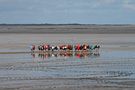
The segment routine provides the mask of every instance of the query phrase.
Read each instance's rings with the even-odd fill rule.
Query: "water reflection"
[[[90,52],[46,52],[42,53],[31,53],[32,57],[35,58],[40,58],[45,59],[55,57],[55,58],[60,57],[64,57],[69,58],[67,57],[72,57],[81,58],[79,59],[84,58],[95,57],[99,57],[100,56],[99,52],[92,53]]]

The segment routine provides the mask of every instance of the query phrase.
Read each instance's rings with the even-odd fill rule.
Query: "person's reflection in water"
[[[35,57],[35,53],[31,53],[31,55],[34,59]]]
[[[76,56],[78,58],[85,58],[94,57],[92,56],[97,57],[101,55],[99,53],[95,53],[83,52],[76,52],[74,56]]]
[[[73,57],[73,53],[71,52],[62,52],[61,51],[60,56],[65,57]]]
[[[52,55],[49,53],[39,53],[38,56],[39,57],[43,59],[50,58]]]
[[[53,53],[49,56],[54,57],[58,57],[58,54],[57,53]]]
[[[48,53],[47,52],[45,53],[31,53],[32,57],[35,58],[35,54],[37,54],[38,57],[36,58],[46,59],[56,57],[54,58],[60,57],[64,57],[69,58],[70,57],[74,57],[82,59],[84,58],[88,58],[93,57],[91,58],[95,57],[99,57],[101,55],[99,53],[95,53],[85,52],[62,52]]]

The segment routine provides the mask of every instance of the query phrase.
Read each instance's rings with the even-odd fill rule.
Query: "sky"
[[[74,23],[83,24],[135,24],[135,0],[0,0],[0,23],[3,24],[42,24],[46,23],[53,24],[70,24]]]

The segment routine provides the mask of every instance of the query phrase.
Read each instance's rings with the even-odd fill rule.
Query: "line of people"
[[[70,44],[67,44],[67,45],[66,44],[65,45],[59,45],[59,46],[49,45],[49,44],[42,44],[42,45],[39,45],[36,47],[36,45],[33,45],[30,47],[31,48],[31,51],[35,51],[38,50],[38,51],[55,51],[55,50],[58,51],[59,50],[67,51],[67,50],[75,50],[75,51],[80,51],[80,50],[95,50],[96,49],[98,50],[100,48],[100,45],[88,45],[88,44],[82,44],[82,45],[81,44],[77,44],[77,45],[70,45]],[[37,48],[37,49],[36,49]]]

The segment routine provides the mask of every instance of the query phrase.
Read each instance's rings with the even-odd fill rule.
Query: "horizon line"
[[[0,25],[135,25],[135,24],[88,24],[74,23],[69,23],[63,24],[61,23],[57,24],[53,23],[40,23],[42,24],[36,23],[25,23],[21,24],[19,23],[12,23],[14,24],[8,23],[0,23]]]

